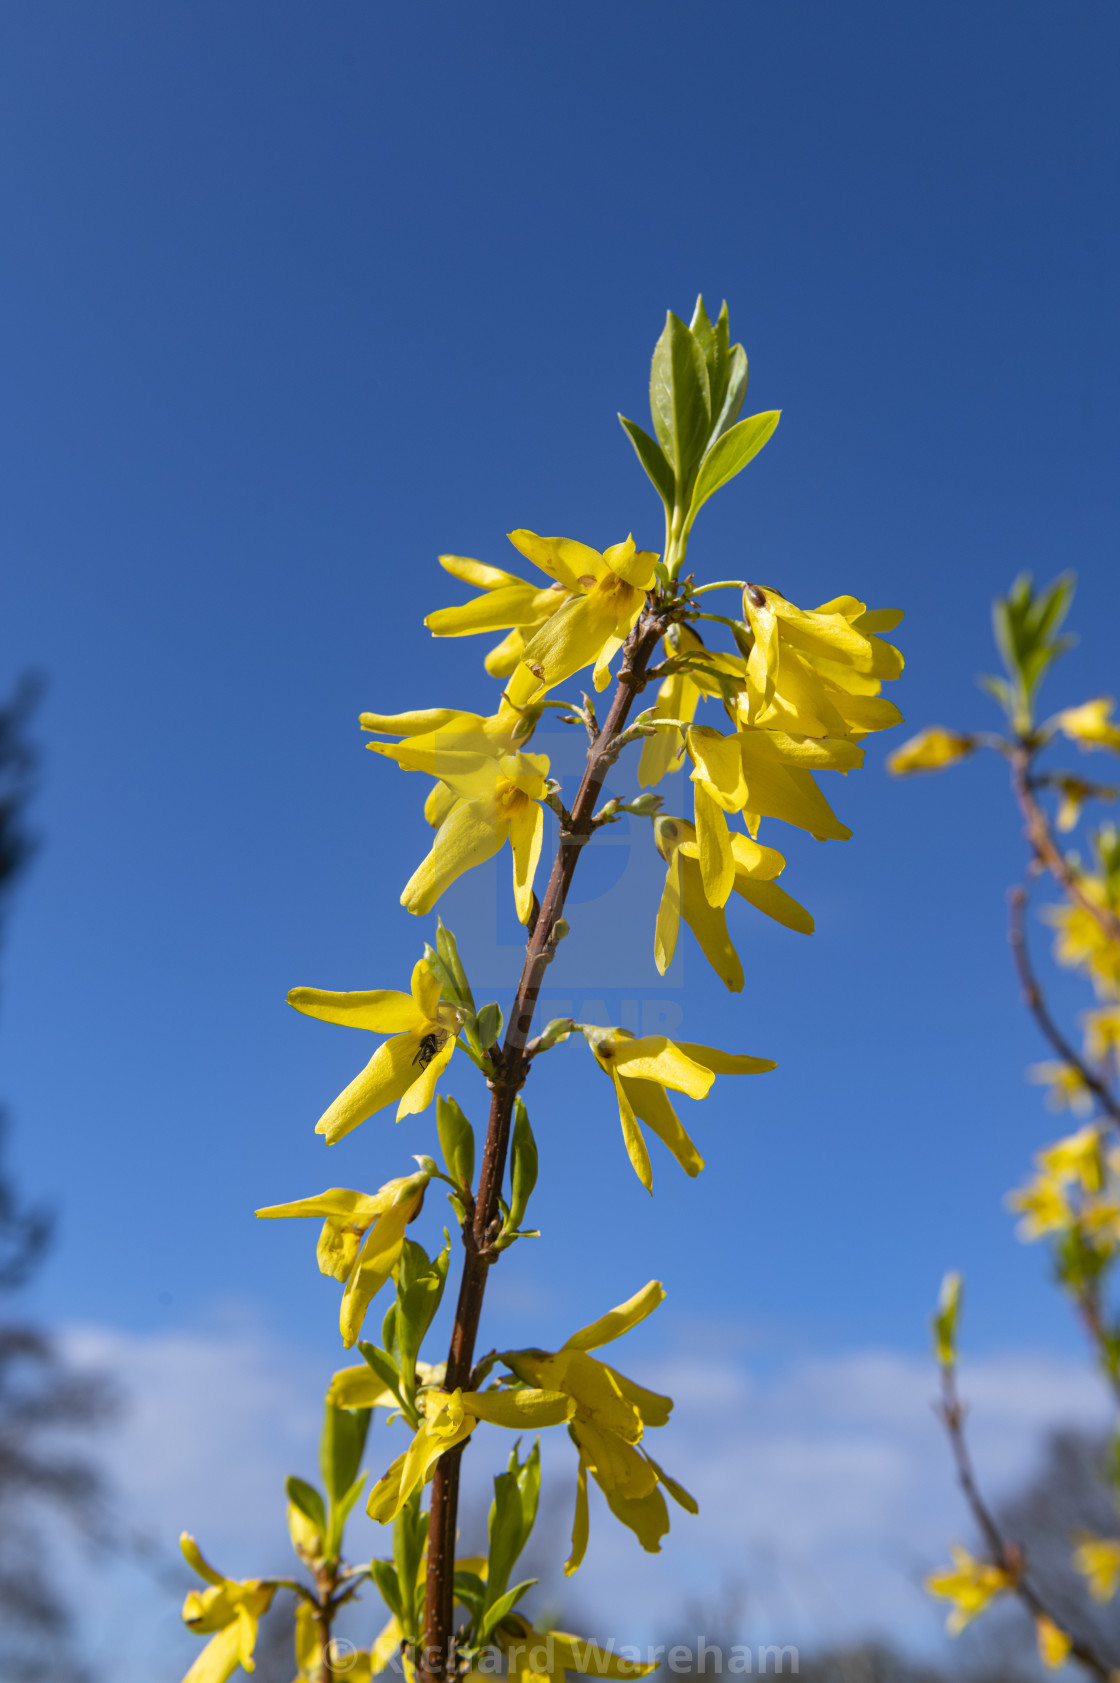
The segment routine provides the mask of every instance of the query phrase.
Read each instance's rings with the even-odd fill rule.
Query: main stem
[[[499,1224],[499,1198],[503,1181],[515,1098],[527,1077],[530,1061],[525,1051],[544,974],[554,954],[556,930],[581,853],[592,832],[592,816],[613,756],[610,750],[625,727],[635,697],[643,690],[648,663],[667,625],[669,615],[646,610],[625,645],[619,679],[604,725],[588,752],[587,764],[571,813],[571,828],[562,830],[546,893],[530,936],[505,1038],[490,1085],[492,1099],[473,1220],[463,1231],[465,1257],[444,1383],[447,1390],[469,1389],[476,1340],[489,1267],[499,1254],[491,1249]],[[431,1485],[424,1641],[420,1672],[425,1683],[443,1683],[448,1674],[452,1629],[454,1559],[461,1448],[447,1453],[437,1463]]]

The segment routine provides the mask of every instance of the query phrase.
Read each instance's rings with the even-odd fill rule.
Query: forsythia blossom
[[[182,1683],[224,1683],[240,1665],[248,1672],[254,1669],[253,1655],[260,1618],[267,1612],[275,1592],[276,1585],[260,1580],[231,1581],[215,1571],[203,1557],[193,1537],[184,1531],[180,1539],[181,1549],[190,1567],[211,1586],[205,1590],[189,1592],[183,1605],[182,1618],[190,1629],[200,1635],[211,1635],[211,1640],[188,1671]]]
[[[413,969],[410,994],[389,990],[338,993],[300,986],[288,992],[288,1003],[304,1014],[329,1022],[390,1035],[374,1054],[365,1068],[328,1108],[316,1125],[316,1131],[325,1135],[329,1146],[381,1109],[398,1100],[397,1118],[423,1111],[431,1102],[439,1077],[452,1057],[459,1020],[458,1011],[440,1001],[440,983],[423,959]]]
[[[954,1546],[951,1550],[954,1566],[926,1576],[925,1587],[929,1593],[952,1602],[953,1608],[947,1620],[947,1628],[954,1635],[959,1634],[970,1621],[983,1611],[996,1596],[1015,1587],[1013,1577],[1001,1568],[975,1558],[962,1546]]]

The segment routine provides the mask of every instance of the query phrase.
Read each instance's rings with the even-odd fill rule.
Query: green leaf
[[[397,1313],[397,1333],[400,1352],[399,1361],[402,1391],[410,1403],[415,1396],[415,1369],[423,1341],[441,1301],[450,1258],[450,1238],[440,1253],[430,1264],[422,1247],[406,1242],[398,1274]],[[416,1261],[416,1252],[423,1261],[423,1267]]]
[[[318,1490],[305,1481],[295,1476],[291,1476],[284,1482],[288,1499],[310,1522],[324,1538],[328,1528],[325,1508],[322,1496]]]
[[[452,991],[449,997],[450,1004],[463,1004],[473,1015],[475,1010],[474,1001],[464,965],[461,959],[456,940],[452,932],[437,918],[437,931],[436,946],[440,958],[452,984]]]
[[[493,1046],[501,1034],[503,1025],[503,1014],[498,1003],[489,1003],[482,1008],[477,1017],[477,1031],[480,1044],[484,1051]]]
[[[401,1598],[397,1572],[393,1564],[388,1561],[375,1559],[370,1562],[370,1572],[379,1593],[388,1610],[403,1623]]]
[[[482,1615],[485,1590],[484,1582],[477,1574],[463,1570],[456,1570],[454,1574],[454,1596],[457,1603],[467,1608],[473,1619],[477,1620]]]
[[[718,416],[726,395],[730,370],[729,321],[726,301],[722,306],[717,322],[713,325],[709,319],[702,295],[698,297],[690,329],[702,349],[708,371],[709,385],[710,409],[713,416]]]
[[[630,440],[642,466],[658,493],[670,517],[675,501],[675,482],[673,470],[657,442],[639,426],[621,415],[617,417]]]
[[[325,1406],[324,1422],[320,1442],[320,1467],[329,1499],[333,1505],[344,1497],[355,1481],[365,1444],[372,1409],[342,1409],[328,1402]]]
[[[681,320],[669,311],[664,330],[655,348],[651,370],[650,398],[655,434],[675,475],[677,501],[684,500],[708,440],[712,424],[707,367],[701,346]]]
[[[476,1640],[480,1643],[484,1642],[490,1633],[513,1608],[522,1596],[540,1580],[533,1578],[519,1583],[498,1599],[486,1612],[479,1627]]]
[[[471,1124],[455,1100],[441,1095],[437,1099],[436,1110],[437,1130],[446,1170],[452,1180],[468,1189],[473,1185],[475,1140]]]
[[[394,1552],[397,1580],[400,1588],[402,1632],[408,1640],[418,1641],[423,1588],[418,1582],[428,1528],[428,1515],[420,1511],[421,1492],[417,1489],[408,1500],[394,1522]]]
[[[519,1095],[515,1105],[515,1118],[511,1149],[511,1195],[509,1216],[506,1225],[514,1230],[520,1227],[538,1177],[538,1154],[527,1110]]]
[[[775,430],[780,418],[780,411],[769,411],[741,420],[718,439],[703,460],[696,481],[685,527],[687,532],[703,504],[741,471],[759,453]]]
[[[359,1341],[357,1348],[364,1359],[382,1382],[392,1391],[407,1413],[407,1405],[402,1394],[400,1375],[396,1363],[388,1353],[369,1342]]]
[[[993,628],[996,641],[1011,682],[1014,702],[1008,713],[1015,728],[1024,733],[1032,727],[1034,695],[1049,666],[1073,645],[1074,639],[1057,635],[1072,603],[1076,579],[1072,573],[1063,574],[1047,587],[1036,591],[1030,573],[1023,573],[1016,578],[1006,598],[998,598],[993,605]]]
[[[721,405],[715,415],[711,436],[712,441],[723,435],[736,421],[744,403],[748,385],[749,369],[747,357],[742,345],[735,345],[729,355],[727,388]]]
[[[494,1497],[489,1516],[488,1572],[486,1586],[485,1604],[488,1608],[505,1592],[513,1569],[529,1538],[537,1515],[541,1478],[539,1439],[523,1463],[519,1460],[517,1443],[511,1452],[507,1471],[494,1479]]]

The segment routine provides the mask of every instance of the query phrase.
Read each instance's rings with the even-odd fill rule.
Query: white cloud
[[[745,1588],[755,1638],[803,1643],[877,1630],[907,1641],[932,1641],[940,1621],[917,1586],[923,1570],[969,1529],[934,1412],[935,1377],[928,1362],[875,1350],[793,1362],[776,1372],[751,1371],[751,1358],[702,1362],[690,1352],[666,1352],[633,1375],[678,1399],[673,1421],[650,1448],[701,1501],[698,1519],[673,1510],[673,1529],[661,1556],[647,1558],[598,1502],[587,1565],[565,1592],[602,1637],[644,1641],[662,1638],[692,1596],[713,1599],[729,1584]],[[124,1423],[106,1447],[107,1465],[127,1521],[171,1551],[181,1526],[194,1530],[224,1570],[246,1575],[279,1567],[285,1547],[281,1481],[287,1472],[314,1470],[321,1360],[279,1344],[251,1320],[235,1316],[211,1328],[138,1336],[103,1327],[72,1330],[66,1340],[74,1355],[110,1368],[134,1400]],[[1088,1369],[1051,1355],[1023,1353],[975,1361],[964,1371],[974,1452],[982,1476],[996,1496],[1026,1474],[1046,1432],[1057,1424],[1104,1425],[1108,1407]],[[127,1664],[114,1637],[112,1673],[119,1683],[178,1676],[174,1665],[192,1649],[175,1631],[174,1602],[138,1571],[101,1574],[93,1646],[95,1658],[132,1606],[146,1602]],[[504,1445],[490,1428],[487,1451],[467,1458],[476,1512]],[[570,1510],[570,1448],[560,1433],[546,1456],[562,1492],[558,1523],[566,1530]],[[396,1450],[379,1432],[367,1458],[375,1475]],[[358,1548],[376,1550],[377,1534],[363,1522]]]

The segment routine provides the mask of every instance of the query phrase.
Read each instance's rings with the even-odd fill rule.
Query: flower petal
[[[328,1022],[388,1034],[400,1033],[416,1027],[419,1021],[412,995],[394,990],[375,990],[351,992],[334,992],[307,987],[296,987],[287,994],[287,1002],[295,1009],[306,1015]]]
[[[409,881],[401,895],[401,904],[416,915],[430,911],[445,890],[464,873],[492,858],[505,842],[509,824],[498,821],[492,797],[464,801],[453,809],[438,831],[431,850]]]
[[[690,1177],[698,1175],[705,1166],[703,1159],[678,1118],[663,1087],[655,1082],[640,1080],[624,1080],[623,1084],[637,1117],[655,1132]]]
[[[629,1299],[609,1311],[603,1316],[576,1332],[565,1342],[564,1349],[591,1350],[617,1339],[639,1324],[660,1305],[666,1295],[660,1281],[651,1280]]]
[[[509,831],[513,861],[513,887],[518,918],[523,925],[527,925],[532,914],[534,879],[543,840],[544,826],[543,811],[538,801],[527,799],[511,811]]]
[[[328,1144],[333,1144],[378,1111],[401,1098],[414,1081],[416,1073],[414,1062],[423,1037],[414,1030],[389,1039],[379,1047],[365,1068],[336,1099],[319,1120],[315,1132],[325,1134]]]

